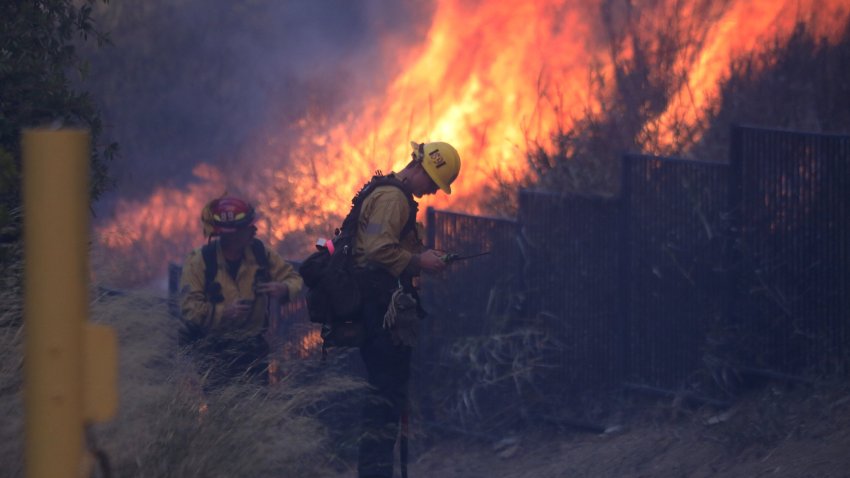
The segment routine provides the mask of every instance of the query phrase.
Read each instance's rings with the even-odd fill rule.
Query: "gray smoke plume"
[[[98,204],[98,215],[106,217],[115,198],[144,198],[157,186],[180,186],[191,177],[192,168],[198,163],[229,164],[246,145],[268,137],[285,135],[286,125],[303,116],[307,108],[322,108],[329,112],[354,105],[362,95],[379,90],[392,75],[381,55],[381,45],[420,42],[429,24],[432,7],[429,1],[362,0],[281,1],[271,0],[150,0],[142,2],[111,2],[98,8],[98,26],[110,32],[113,45],[85,51],[92,68],[82,87],[92,93],[102,109],[109,140],[119,142],[122,156],[110,166],[118,187]]]

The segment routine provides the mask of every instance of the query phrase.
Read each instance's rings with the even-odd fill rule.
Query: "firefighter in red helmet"
[[[200,356],[203,369],[201,375],[206,378],[205,389],[209,390],[239,378],[252,378],[264,384],[267,380],[269,346],[264,336],[271,319],[279,314],[279,306],[298,294],[302,286],[301,276],[273,250],[268,248],[256,237],[256,212],[250,204],[238,197],[224,196],[211,201],[204,207],[201,217],[207,244],[193,251],[184,262],[181,280],[181,313],[184,325],[180,340]]]

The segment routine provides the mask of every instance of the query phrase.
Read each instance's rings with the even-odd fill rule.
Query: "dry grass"
[[[523,424],[528,425],[528,415],[535,412],[544,402],[554,399],[555,390],[545,391],[546,385],[552,383],[553,370],[557,367],[554,354],[560,345],[548,334],[534,328],[526,327],[502,333],[458,339],[445,348],[442,354],[442,365],[455,373],[441,375],[434,378],[439,384],[431,392],[439,406],[439,414],[445,414],[445,421],[457,424],[460,428],[480,433],[492,433]]]
[[[0,476],[22,476],[22,464],[23,445],[22,436],[23,426],[22,403],[19,392],[22,382],[21,372],[22,348],[20,328],[2,326],[0,330],[0,378],[0,416],[4,417],[0,423]],[[4,311],[2,317],[3,321],[7,320],[8,313]]]
[[[718,410],[710,408],[683,409],[670,399],[632,404],[638,407],[618,428],[608,433],[590,433],[573,429],[557,430],[553,427],[521,430],[509,435],[493,435],[490,440],[474,439],[451,439],[412,456],[411,476],[438,476],[442,478],[480,478],[496,476],[503,478],[609,477],[626,478],[665,477],[724,477],[747,478],[757,476],[806,477],[846,477],[850,459],[846,451],[850,445],[850,390],[845,383],[819,383],[812,388],[776,383],[740,398],[730,410]]]
[[[22,265],[20,244],[3,246],[3,259],[9,260],[0,262],[0,280],[2,284],[0,288],[0,359],[0,414],[3,418],[0,422],[0,476],[22,476],[23,462],[22,458],[23,450],[22,433],[23,427],[22,404],[19,391],[22,385],[21,369],[23,357],[21,325],[22,307],[20,278]]]
[[[122,295],[103,295],[92,299],[91,320],[112,326],[118,334],[120,362],[118,415],[112,421],[92,427],[94,442],[109,458],[113,477],[249,477],[283,476],[315,477],[331,475],[347,465],[333,450],[334,442],[326,423],[338,405],[348,403],[352,393],[362,389],[362,382],[310,361],[287,367],[288,375],[279,383],[269,387],[235,383],[212,396],[204,396],[200,390],[194,366],[177,346],[176,323],[168,316],[164,300],[142,293],[129,293]],[[8,287],[2,292],[3,312],[0,316],[0,412],[4,416],[0,430],[0,476],[23,476],[22,355],[21,297],[19,288]],[[207,406],[206,412],[198,413],[202,403]]]
[[[98,439],[107,444],[117,475],[147,477],[326,476],[338,459],[329,448],[329,434],[321,418],[346,393],[359,389],[363,385],[356,381],[321,369],[318,374],[307,362],[300,367],[291,367],[287,378],[272,387],[264,388],[249,384],[232,385],[214,395],[205,397],[200,391],[192,364],[178,349],[175,323],[167,314],[161,300],[136,296],[127,296],[100,301],[94,311],[94,319],[110,323],[118,331],[121,348],[121,404],[119,417],[97,430]],[[208,407],[204,413],[198,413],[202,403]]]

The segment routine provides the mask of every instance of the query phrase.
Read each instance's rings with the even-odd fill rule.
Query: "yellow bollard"
[[[83,432],[86,421],[107,419],[114,414],[116,405],[115,378],[117,369],[115,337],[111,328],[87,324],[88,308],[89,169],[90,139],[86,130],[35,130],[24,131],[22,143],[23,163],[25,280],[24,284],[25,344],[24,379],[26,436],[25,441],[26,477],[31,478],[79,477],[83,470],[84,441]]]

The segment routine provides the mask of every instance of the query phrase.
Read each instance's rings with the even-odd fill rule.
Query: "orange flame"
[[[179,261],[201,238],[198,218],[202,204],[226,190],[251,192],[266,221],[260,223],[260,237],[275,247],[296,234],[310,235],[329,230],[347,210],[351,196],[375,169],[398,170],[409,160],[409,141],[447,140],[460,151],[463,166],[451,196],[439,195],[422,200],[422,210],[428,205],[474,213],[483,213],[481,200],[494,186],[494,177],[514,180],[526,173],[525,153],[530,141],[549,148],[548,134],[573,124],[574,119],[599,111],[601,104],[589,85],[592,70],[612,78],[611,46],[597,39],[599,6],[576,0],[470,2],[459,0],[438,0],[423,44],[413,47],[396,47],[388,41],[381,47],[384,57],[395,61],[397,74],[380,96],[363,100],[356,110],[339,113],[314,110],[293,125],[280,125],[298,131],[297,143],[285,145],[275,139],[255,147],[258,157],[271,158],[250,168],[250,176],[228,179],[213,166],[201,165],[194,171],[200,181],[182,189],[159,188],[145,201],[119,201],[116,219],[96,228],[100,246],[125,257],[132,250],[140,275],[161,275],[166,260]],[[759,49],[769,39],[788,35],[798,20],[811,21],[819,11],[817,30],[822,34],[836,39],[848,17],[847,0],[731,0],[703,32],[703,40],[677,58],[677,70],[687,77],[663,113],[646,124],[646,131],[661,139],[662,145],[678,141],[674,125],[678,121],[698,126],[717,102],[718,84],[738,56]],[[668,22],[667,10],[678,4],[681,34],[693,34],[688,22],[697,23],[696,1],[668,1],[643,14],[646,22]],[[630,54],[628,45],[615,45],[619,57]],[[294,252],[300,255],[308,249],[306,236]]]
[[[699,125],[719,102],[717,97],[720,83],[729,73],[731,63],[749,52],[757,50],[773,40],[787,37],[798,22],[804,22],[815,27],[819,34],[833,42],[838,40],[847,21],[850,8],[846,0],[805,0],[801,1],[734,1],[723,11],[718,20],[710,24],[705,36],[706,40],[701,49],[694,55],[684,52],[678,62],[687,74],[687,81],[675,94],[663,113],[649,122],[647,128],[656,131],[661,145],[670,145],[681,139],[676,134],[676,124],[682,122],[689,125]],[[697,16],[684,12],[683,18],[687,21]],[[650,153],[664,154],[663,150]]]
[[[302,337],[301,341],[299,354],[301,358],[305,358],[309,356],[310,351],[316,350],[320,346],[322,345],[323,341],[320,330],[315,329],[312,330]]]

